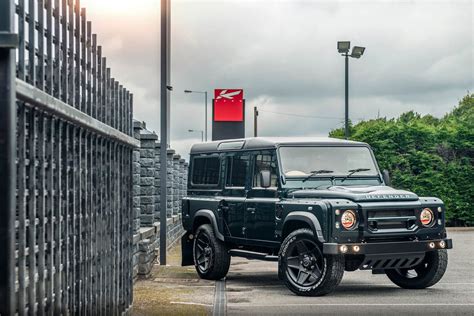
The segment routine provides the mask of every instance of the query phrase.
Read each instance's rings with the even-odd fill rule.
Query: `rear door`
[[[224,188],[223,192],[224,198],[224,206],[223,210],[224,216],[224,224],[228,233],[228,237],[242,239],[246,239],[245,210],[246,188],[247,186],[250,163],[250,155],[247,153],[230,153],[225,155],[225,163]]]

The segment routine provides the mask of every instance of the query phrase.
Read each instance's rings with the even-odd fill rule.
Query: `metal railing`
[[[79,0],[3,0],[5,6],[11,5],[16,12],[0,11],[0,20],[8,17],[16,26],[19,38],[16,56],[16,80],[10,80],[8,88],[16,94],[16,154],[12,153],[16,166],[15,206],[0,213],[0,220],[8,219],[7,213],[14,217],[14,227],[7,227],[14,244],[9,250],[14,263],[0,267],[1,283],[8,289],[1,293],[10,304],[3,309],[4,314],[76,314],[99,315],[121,314],[127,312],[132,302],[132,202],[131,198],[132,176],[132,150],[140,144],[133,137],[132,111],[133,95],[113,78],[89,22],[86,18],[86,9],[81,9]],[[4,274],[10,274],[14,280],[4,281]],[[0,54],[0,70],[4,70],[3,58]]]

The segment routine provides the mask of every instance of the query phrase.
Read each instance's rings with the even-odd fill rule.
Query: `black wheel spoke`
[[[305,240],[300,240],[296,242],[296,247],[300,255],[305,254],[309,252],[309,250],[306,245],[304,241]]]
[[[300,261],[299,257],[295,257],[297,256],[293,257],[289,257],[287,260],[287,266],[291,268],[294,268],[299,270],[301,266],[300,265]]]
[[[314,269],[312,271],[313,277],[317,279],[319,279],[320,278],[322,274],[321,270],[317,264],[315,264]]]
[[[310,275],[311,274],[304,270],[301,270],[298,272],[297,281],[300,285],[304,285],[305,283],[308,279]]]

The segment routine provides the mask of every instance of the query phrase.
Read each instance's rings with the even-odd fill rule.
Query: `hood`
[[[295,191],[289,194],[290,197],[301,198],[324,198],[328,199],[333,198],[339,198],[348,199],[356,202],[373,201],[414,201],[418,200],[418,196],[410,191],[398,190],[388,186],[332,186],[327,189],[321,190],[311,190],[313,189],[299,190]]]

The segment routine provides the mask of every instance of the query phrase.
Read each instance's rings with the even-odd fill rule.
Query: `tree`
[[[351,139],[369,143],[372,147],[381,168],[391,170],[393,186],[413,191],[421,196],[436,196],[442,199],[447,207],[446,216],[449,224],[456,225],[474,225],[474,210],[472,210],[474,198],[474,94],[469,93],[460,101],[458,106],[442,118],[436,118],[431,115],[424,116],[412,111],[401,114],[398,118],[392,119],[381,118],[367,121],[362,121],[351,127]],[[330,137],[343,138],[344,134],[343,128],[339,128],[330,132]]]

